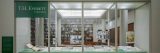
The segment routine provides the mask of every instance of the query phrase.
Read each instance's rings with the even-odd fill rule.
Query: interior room
[[[16,17],[16,49],[17,53],[32,53],[36,52],[41,53],[52,53],[56,52],[65,53],[77,53],[75,52],[82,53],[92,53],[116,53],[114,52],[120,53],[118,52],[125,53],[148,53],[149,51],[149,33],[147,34],[142,32],[149,32],[149,27],[143,27],[145,26],[149,26],[148,21],[150,16],[149,13],[149,8],[150,6],[148,2],[49,2],[48,5],[49,6],[48,11],[48,17]],[[143,28],[145,30],[139,30]]]

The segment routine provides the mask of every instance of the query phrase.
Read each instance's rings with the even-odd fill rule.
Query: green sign
[[[3,36],[2,39],[2,53],[13,53],[13,37],[11,36]]]
[[[24,1],[26,2],[22,1],[23,2],[18,1],[20,2],[15,2],[16,4],[16,17],[26,17],[39,18],[47,18],[48,16],[48,2],[44,1],[35,1],[37,2],[33,1],[26,1],[28,2]]]

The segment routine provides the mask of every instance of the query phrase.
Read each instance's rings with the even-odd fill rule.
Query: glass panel
[[[133,52],[142,52],[144,51],[135,46],[135,36],[134,32],[135,14],[135,10],[145,4],[145,2],[82,2],[51,2],[49,8],[48,12],[48,9],[44,7],[48,7],[48,3],[46,4],[46,1],[44,4],[40,2],[40,4],[36,5],[34,5],[38,3],[37,2],[29,3],[28,5],[32,5],[33,3],[33,6],[29,6],[25,5],[26,6],[19,6],[17,5],[18,3],[16,2],[16,12],[22,12],[18,14],[16,14],[16,35],[17,53],[21,52],[48,52],[50,51],[51,53],[54,52],[56,53],[57,51],[61,53],[62,52],[68,52],[68,51],[72,53],[78,52],[79,53],[84,52],[89,52],[96,53],[94,52],[111,53],[118,52],[122,53]],[[37,13],[41,10],[44,10],[44,11],[39,12],[42,14],[35,14],[33,13]],[[82,4],[84,5],[83,8],[83,12],[82,9]],[[25,11],[27,8],[29,12]],[[19,4],[23,4],[25,4],[20,2]],[[22,14],[24,12],[28,12],[24,14]],[[29,10],[33,10],[34,12],[30,11]],[[45,11],[45,9],[47,9],[47,12]],[[38,8],[38,7],[42,7],[43,8]],[[43,12],[46,12],[44,15]],[[41,4],[43,4],[43,5],[39,5]],[[84,41],[84,42],[81,41],[85,40]],[[46,15],[48,16],[43,16]]]
[[[51,24],[49,26],[50,27],[50,46],[52,50],[52,47],[54,47],[57,46],[57,38],[56,38],[57,36],[56,36],[56,27],[58,27],[56,25],[57,14],[56,14],[56,10],[55,7],[53,5],[51,5],[52,3],[50,2],[50,6],[52,6],[52,7],[50,7],[50,12],[49,12],[50,13],[49,16],[50,16],[49,23],[48,24]],[[53,7],[53,8],[52,8]]]
[[[19,45],[16,47],[20,47],[20,45],[23,45],[24,49],[21,48],[21,50],[26,50],[28,48],[32,49],[36,51],[39,51],[41,47],[42,48],[46,48],[48,43],[49,42],[47,42],[45,37],[49,36],[47,34],[47,30],[49,29],[46,29],[47,27],[46,23],[48,23],[45,21],[49,19],[45,18],[31,18],[27,17],[29,18],[22,17],[18,17],[20,18],[16,18],[16,25],[17,29],[16,27],[17,37],[17,41],[18,41],[20,42],[16,45]],[[22,44],[23,41],[24,44]]]
[[[115,9],[116,3],[114,3],[110,8],[108,11],[108,15],[107,18],[108,16],[107,23],[107,29],[108,33],[109,37],[108,35],[109,39],[108,37],[107,42],[108,46],[110,46],[115,52],[116,50],[116,43],[115,38],[116,40],[115,35],[115,29],[116,25],[114,24],[116,24],[115,19],[116,13],[115,15],[115,11],[116,7]]]
[[[56,9],[56,16],[57,16],[55,20],[56,24],[55,22],[56,30],[56,40],[57,44],[56,45],[58,46],[54,47],[53,46],[52,52],[56,51],[60,51],[67,52],[69,51],[74,53],[75,51],[82,52],[81,47],[82,42],[81,29],[82,25],[81,27],[81,20],[82,16],[81,12],[82,14],[81,7],[81,2],[52,2],[52,7],[53,5]]]
[[[107,13],[109,10],[107,8],[111,8],[113,4],[112,3],[96,2],[98,3],[92,2],[85,2],[84,8],[89,8],[86,10],[85,9],[83,14],[84,14],[84,21],[83,19],[84,25],[84,32],[83,30],[84,34],[84,46],[85,44],[84,48],[84,52],[102,52],[106,53],[111,52],[115,52],[114,49],[114,45],[115,41],[114,40],[115,38],[111,36],[115,36],[114,35],[110,36],[108,29],[108,22],[109,24],[108,20],[108,13]],[[114,16],[114,12],[111,12],[114,10],[110,10],[111,11],[109,12],[113,14],[109,14],[112,18]],[[91,7],[89,7],[89,5],[93,6],[97,6],[97,8],[96,9]],[[91,15],[87,17],[88,16],[85,16],[86,15]],[[86,11],[90,11],[89,12],[85,12]],[[90,9],[92,10],[87,10]],[[91,12],[92,13],[88,13],[90,12]],[[108,43],[109,41],[109,45]],[[105,5],[107,6],[104,6]]]
[[[43,2],[37,1],[39,2],[14,2],[16,3],[15,8],[16,10],[15,11],[16,15],[15,13],[16,19],[15,17],[16,21],[16,51],[17,49],[16,53],[31,52],[29,51],[35,52],[44,51],[40,49],[44,49],[47,48],[48,43],[45,39],[46,36],[47,38],[48,34],[47,22],[48,18],[48,2]],[[48,50],[45,50],[45,52],[48,52]]]
[[[135,12],[138,10],[136,8],[143,6],[145,3],[146,2],[119,2],[117,3],[118,7],[117,5],[118,9],[118,18],[117,22],[118,28],[117,28],[119,44],[118,43],[119,47],[118,46],[119,50],[123,50],[125,52],[143,52],[143,50],[139,48],[135,44],[135,35],[134,31],[135,33],[134,27],[135,29],[134,25],[136,21],[135,18],[136,17]]]

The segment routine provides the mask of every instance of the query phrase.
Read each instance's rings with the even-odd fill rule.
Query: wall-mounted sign
[[[28,1],[26,2],[16,2],[16,17],[26,17],[39,18],[47,18],[48,16],[48,2],[42,1],[44,2],[40,1],[36,2],[32,1]]]

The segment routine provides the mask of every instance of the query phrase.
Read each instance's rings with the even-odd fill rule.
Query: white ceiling
[[[78,19],[82,17],[82,2],[52,2],[51,4],[51,8],[52,10],[54,6],[62,17],[63,19],[62,18],[63,22],[61,23],[80,23],[80,19]],[[95,22],[97,18],[101,18],[102,16],[107,10],[108,9],[112,6],[112,9],[115,9],[115,4],[112,2],[84,2],[84,18],[93,18],[91,19],[84,19],[86,20],[85,23],[91,23]],[[117,8],[120,9],[134,9],[139,7],[145,4],[145,2],[117,2]],[[112,16],[112,13],[110,17],[115,17],[114,16],[114,15]],[[69,19],[70,18],[72,19]],[[96,19],[93,19],[94,18]]]
[[[80,2],[52,2],[52,5],[56,8],[62,10],[66,9],[64,10],[68,9],[70,10],[73,9],[77,9],[81,10],[82,8],[82,3]],[[84,2],[84,9],[108,9],[113,3],[114,2]]]
[[[51,8],[55,7],[62,16],[62,17],[66,18],[70,18],[77,17],[77,18],[82,17],[82,11],[81,13],[82,7],[82,2],[52,2],[51,5],[52,5]],[[101,17],[103,13],[113,5],[112,9],[113,8],[114,9],[115,8],[115,4],[112,2],[84,2],[84,16],[87,17],[92,17],[97,18]],[[118,2],[117,5],[118,9],[134,9],[139,7],[145,4],[145,2]]]
[[[113,4],[113,2],[84,2],[84,9],[109,9]]]
[[[82,4],[80,3],[82,2],[53,2],[50,4],[56,8],[56,9],[61,10],[65,10],[63,9],[67,10],[66,9],[70,10],[75,9],[81,9]]]
[[[54,6],[56,9],[61,10],[81,10],[82,8],[82,2],[53,2],[52,1],[51,6]],[[83,3],[84,5],[84,9],[89,10],[93,9],[92,10],[94,9],[99,10],[109,9],[112,5],[116,5],[112,2],[85,2]],[[117,2],[118,8],[119,9],[132,9],[136,8],[145,4],[147,2]]]
[[[145,2],[118,2],[117,4],[117,8],[120,9],[134,9],[139,7],[145,4]]]

